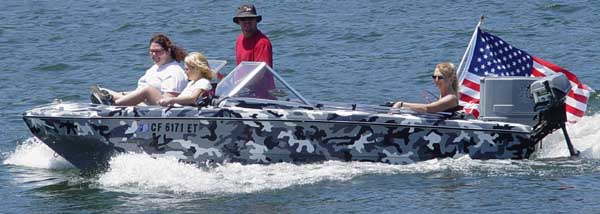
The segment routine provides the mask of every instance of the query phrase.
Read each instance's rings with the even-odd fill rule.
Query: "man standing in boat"
[[[257,61],[264,62],[273,68],[272,51],[271,41],[257,28],[257,24],[262,20],[262,16],[258,15],[257,14],[255,6],[250,4],[244,4],[237,8],[235,17],[233,17],[233,22],[240,26],[241,32],[237,38],[235,50],[236,52],[236,65],[241,63],[243,61]],[[257,83],[254,88],[256,98],[276,99],[268,93],[275,88],[275,82],[271,73],[265,72],[261,81]]]

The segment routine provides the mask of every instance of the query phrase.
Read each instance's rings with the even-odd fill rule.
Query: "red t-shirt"
[[[272,60],[272,48],[270,40],[259,30],[255,35],[249,38],[245,38],[243,34],[239,35],[236,42],[236,65],[244,61],[260,61],[265,62],[271,67],[273,67]]]
[[[236,65],[241,63],[243,61],[258,61],[267,63],[271,68],[273,67],[272,58],[272,47],[269,39],[261,32],[257,31],[255,35],[249,38],[245,38],[243,34],[239,35],[236,42]],[[275,84],[273,76],[271,73],[265,73],[261,82],[259,82],[253,87],[255,91],[255,96],[259,98],[272,99],[277,99],[268,93],[270,90],[275,89]]]

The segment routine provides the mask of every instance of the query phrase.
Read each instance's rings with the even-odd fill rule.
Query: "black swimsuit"
[[[448,109],[447,109],[441,112],[453,113],[459,111],[463,109],[463,107],[459,105],[456,106]]]

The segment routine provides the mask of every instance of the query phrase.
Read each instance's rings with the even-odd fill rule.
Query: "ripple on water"
[[[207,31],[201,28],[192,28],[194,29],[184,31],[183,34],[190,36],[193,35],[199,35],[203,33],[207,32]]]
[[[86,53],[80,56],[79,59],[81,61],[94,61],[92,62],[100,61],[102,59],[102,55],[100,53],[96,52],[92,52],[90,53]]]
[[[49,42],[54,42],[62,40],[64,40],[64,37],[59,35],[55,35],[57,36],[53,36],[48,39]]]
[[[542,5],[542,9],[543,9],[556,12],[569,14],[570,13],[575,13],[581,10],[586,9],[586,7],[581,6],[577,6],[570,4],[551,3],[547,3],[549,4]]]
[[[130,23],[126,23],[121,25],[116,29],[112,31],[114,32],[124,32],[134,27],[135,27],[135,25]]]
[[[69,70],[74,68],[75,67],[65,63],[58,63],[54,64],[51,64],[39,65],[33,69],[40,71],[62,71]]]

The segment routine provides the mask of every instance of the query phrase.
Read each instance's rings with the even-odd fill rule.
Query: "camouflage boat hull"
[[[473,120],[453,119],[441,115],[404,112],[391,114],[354,106],[350,109],[322,107],[318,109],[296,108],[273,108],[269,105],[252,103],[241,99],[230,105],[203,108],[189,107],[166,108],[162,107],[125,107],[56,102],[24,112],[24,120],[33,134],[57,153],[80,169],[86,171],[104,168],[114,154],[126,152],[145,153],[155,156],[174,156],[182,162],[203,165],[210,163],[237,162],[248,164],[265,164],[281,162],[304,163],[332,160],[380,162],[394,164],[407,164],[431,159],[467,155],[475,159],[526,159],[533,152],[535,143],[532,139],[530,126],[519,124]]]

